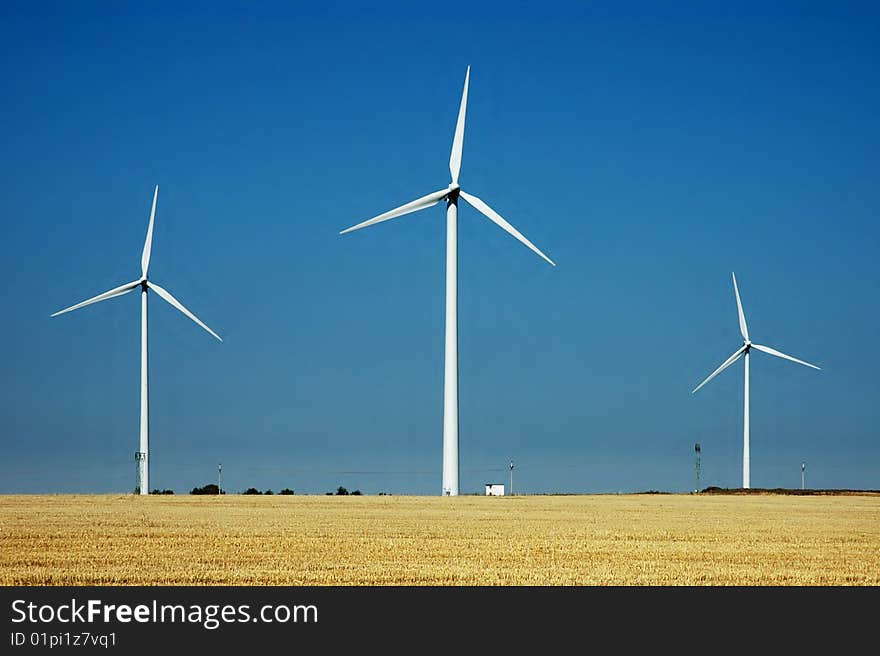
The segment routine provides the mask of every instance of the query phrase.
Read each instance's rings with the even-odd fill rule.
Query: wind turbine
[[[451,181],[448,187],[419,198],[340,232],[344,234],[398,217],[431,207],[445,199],[447,207],[445,352],[443,449],[442,494],[448,496],[459,495],[458,419],[457,278],[457,231],[458,199],[462,199],[553,266],[553,262],[523,235],[481,199],[462,190],[458,183],[461,166],[470,66],[468,67],[465,80],[449,163]]]
[[[743,481],[742,488],[750,488],[750,462],[749,441],[750,437],[749,428],[749,363],[750,351],[753,349],[812,368],[819,370],[817,366],[785,354],[770,347],[753,343],[750,339],[735,276],[732,272],[733,283],[737,305],[740,330],[744,341],[742,346],[738,349],[710,375],[691,392],[696,392],[721,372],[730,366],[741,357],[745,357],[744,374],[744,404],[743,461]]]
[[[184,306],[166,290],[148,279],[148,274],[158,193],[158,184],[154,192],[149,223],[142,254],[142,276],[138,279],[105,292],[51,315],[53,317],[81,308],[88,305],[120,296],[141,288],[141,361],[140,448],[135,456],[138,466],[138,486],[141,495],[149,494],[149,420],[148,357],[148,289],[153,291],[161,298],[177,309],[216,338],[222,342],[221,338]]]

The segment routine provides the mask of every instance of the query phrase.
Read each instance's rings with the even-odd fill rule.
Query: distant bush
[[[216,484],[211,483],[206,485],[202,487],[195,487],[191,490],[190,494],[195,495],[216,495],[219,493],[225,494],[225,492],[221,492]]]
[[[151,494],[158,495],[173,495],[174,491],[169,489],[165,489],[160,491],[159,489],[155,489],[151,491]]]
[[[255,488],[251,487],[244,491],[242,494],[247,495],[258,495],[262,494],[260,491]]]
[[[345,495],[349,495],[348,491],[345,487],[339,486],[335,494],[341,496]]]
[[[272,490],[271,489],[267,489],[263,494],[268,495],[272,495],[274,494]]]
[[[351,493],[351,495],[356,496],[360,496],[361,494],[360,490],[358,489],[357,489]]]
[[[293,495],[295,494],[294,490],[288,488],[284,488],[278,493],[281,495]]]

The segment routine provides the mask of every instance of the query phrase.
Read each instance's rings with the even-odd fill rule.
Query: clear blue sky
[[[133,489],[138,438],[139,298],[134,294],[53,319],[48,314],[137,276],[153,184],[161,185],[151,274],[226,339],[222,345],[154,296],[151,305],[151,486],[182,491],[214,480],[219,460],[230,491],[253,486],[321,493],[341,485],[371,493],[440,493],[445,225],[443,206],[341,238],[338,230],[448,184],[448,158],[465,67],[472,66],[461,185],[485,199],[559,264],[553,269],[467,206],[460,213],[460,446],[463,493],[505,478],[508,458],[517,461],[517,489],[529,492],[685,491],[693,486],[693,442],[703,444],[703,485],[739,486],[741,473],[742,367],[740,362],[694,396],[689,391],[741,343],[729,273],[736,270],[753,339],[823,366],[821,373],[757,353],[752,361],[752,485],[797,487],[804,459],[811,487],[880,488],[880,377],[878,371],[880,264],[880,18],[876,4],[656,3],[446,3],[414,13],[410,2],[357,10],[342,3],[300,9],[265,3],[205,3],[200,7],[114,3],[4,3],[0,20],[3,232],[0,271],[5,287],[0,336],[0,492],[121,492]]]

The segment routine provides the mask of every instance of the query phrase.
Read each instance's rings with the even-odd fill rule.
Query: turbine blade
[[[448,195],[450,189],[443,189],[414,200],[399,207],[341,231],[340,234],[344,234],[385,221],[427,208],[435,205]]]
[[[49,316],[53,317],[75,310],[88,305],[120,296],[130,292],[140,285],[140,280],[130,282],[95,296],[70,307],[54,313]]]
[[[734,273],[732,273],[733,282],[737,304],[739,321],[741,333],[744,339],[747,341],[749,340],[748,330],[742,306],[737,284],[736,278]]]
[[[769,347],[753,343],[752,347],[759,350],[774,356],[789,360],[799,364],[819,370],[820,370],[820,367],[788,355]]]
[[[158,193],[158,186],[156,184],[152,205],[148,229],[142,254],[142,273],[143,277],[147,276],[151,253],[151,249],[153,233],[154,221],[156,209]]]
[[[220,341],[223,342],[222,338],[201,321],[166,290],[153,282],[149,281],[147,283],[149,288],[153,290],[162,298],[196,323]]]
[[[496,224],[549,263],[554,266],[556,266],[554,262],[543,253],[531,242],[515,228],[483,201],[477,197],[460,190],[459,195],[472,206]]]
[[[691,392],[694,393],[704,386],[712,379],[735,362],[742,356],[746,349],[746,345],[743,345],[710,375]]]
[[[453,185],[457,184],[461,167],[467,100],[470,67],[468,65],[465,79],[463,91],[454,137],[450,158],[449,166]]]

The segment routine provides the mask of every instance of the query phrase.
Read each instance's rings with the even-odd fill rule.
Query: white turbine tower
[[[744,374],[744,413],[743,446],[743,488],[750,488],[750,461],[749,442],[750,438],[749,427],[749,365],[750,351],[754,349],[818,370],[819,367],[780,352],[769,347],[753,343],[750,339],[738,289],[735,274],[732,273],[733,283],[737,305],[740,329],[744,342],[742,346],[738,349],[710,375],[691,392],[694,393],[725,369],[729,367],[741,357],[745,357]]]
[[[52,317],[95,303],[124,295],[140,287],[142,316],[141,325],[141,368],[140,447],[136,455],[138,466],[138,487],[141,495],[149,494],[149,408],[148,369],[148,330],[147,295],[148,289],[152,290],[159,296],[222,342],[220,337],[185,307],[165,289],[148,280],[148,273],[158,192],[158,184],[155,188],[148,229],[142,255],[142,276],[137,280],[122,285],[53,314]]]
[[[343,234],[434,206],[445,199],[447,206],[446,282],[445,350],[443,450],[442,494],[450,496],[459,495],[458,426],[457,276],[457,212],[459,196],[465,201],[549,263],[556,265],[531,242],[482,200],[461,190],[458,182],[461,165],[470,67],[468,66],[453,141],[449,165],[452,181],[447,187],[417,199],[342,231]]]

